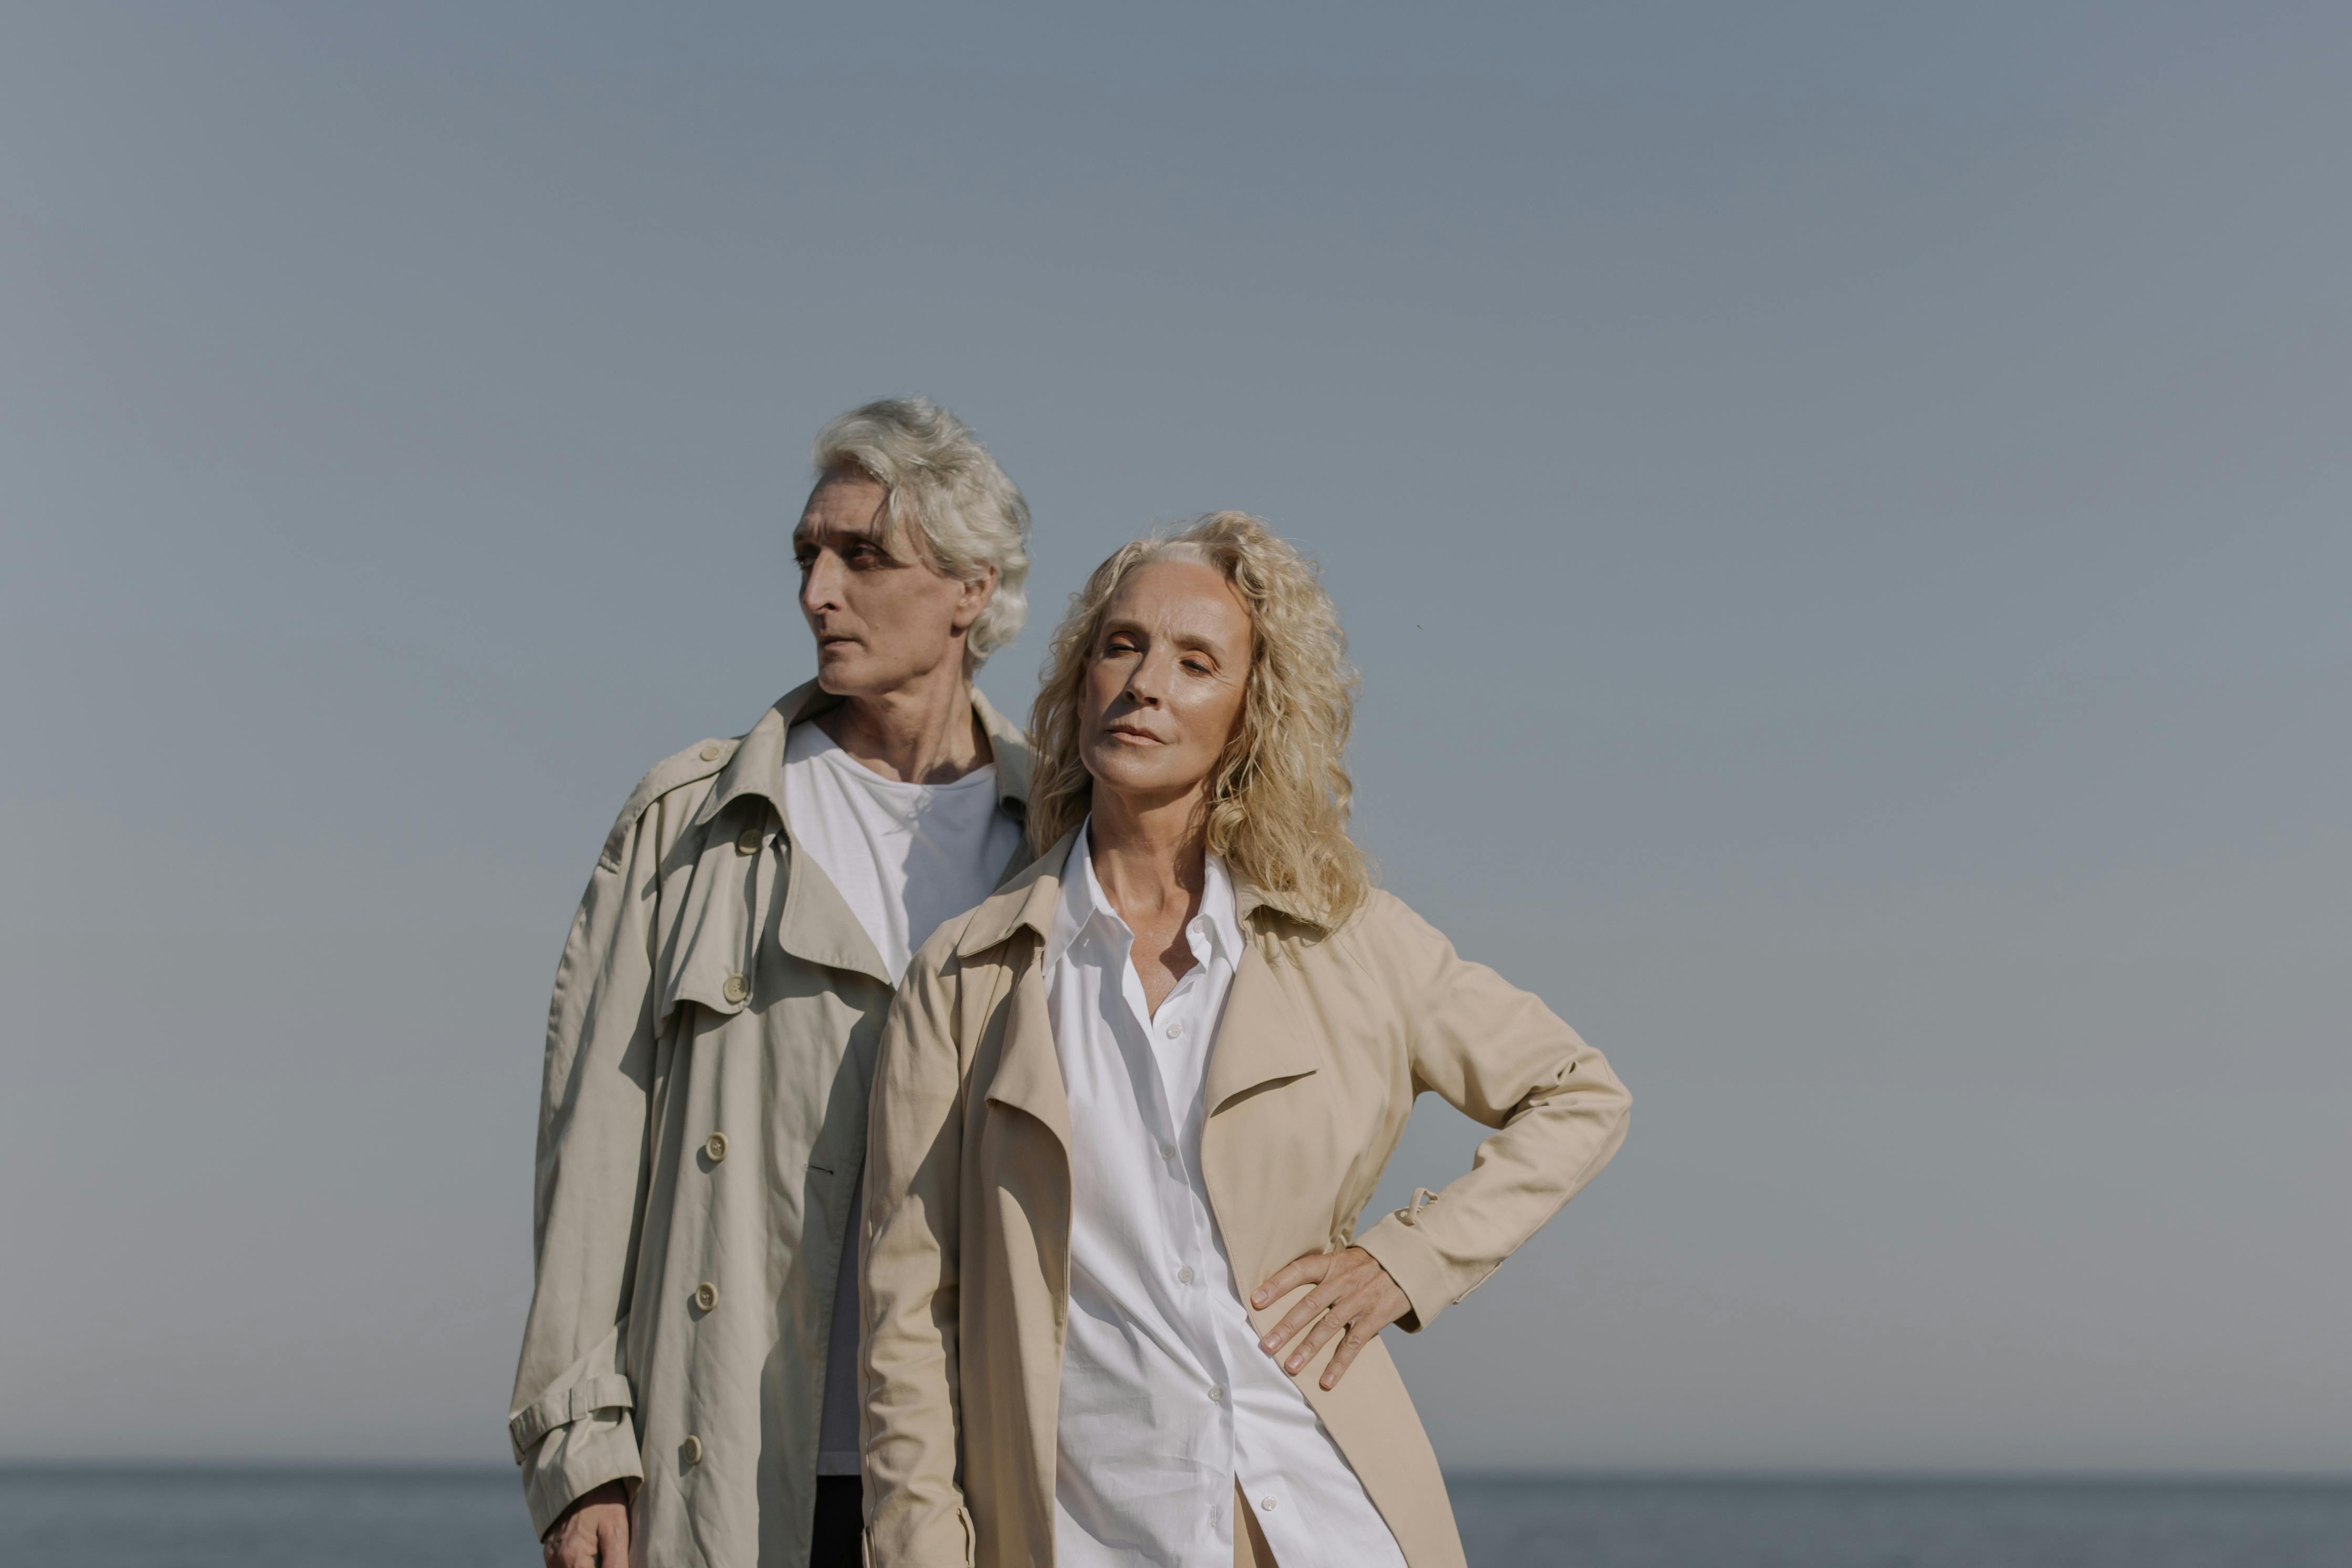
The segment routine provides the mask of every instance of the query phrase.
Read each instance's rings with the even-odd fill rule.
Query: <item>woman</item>
[[[1375,891],[1345,829],[1351,691],[1336,612],[1306,562],[1251,517],[1222,512],[1170,538],[1129,544],[1096,571],[1058,632],[1033,723],[1036,751],[1029,821],[1042,860],[925,947],[886,1025],[872,1100],[866,1221],[866,1490],[870,1561],[879,1568],[1030,1564],[1436,1568],[1464,1561],[1437,1462],[1377,1333],[1391,1322],[1415,1331],[1476,1286],[1596,1172],[1623,1138],[1629,1099],[1603,1060],[1533,998],[1467,961],[1393,896]],[[1352,1236],[1420,1091],[1431,1090],[1494,1129],[1470,1174]]]

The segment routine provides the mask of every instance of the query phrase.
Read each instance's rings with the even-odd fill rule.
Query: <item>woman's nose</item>
[[[1151,660],[1146,659],[1138,663],[1127,683],[1126,695],[1139,706],[1155,706],[1160,703],[1160,684],[1158,672]]]

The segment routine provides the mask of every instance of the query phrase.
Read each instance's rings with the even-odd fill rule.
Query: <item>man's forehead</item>
[[[795,538],[831,537],[885,538],[890,531],[887,491],[869,497],[859,489],[822,484],[811,497],[794,529]]]

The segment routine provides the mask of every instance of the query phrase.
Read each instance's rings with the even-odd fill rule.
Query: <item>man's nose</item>
[[[830,551],[820,551],[815,555],[804,575],[799,599],[805,612],[813,613],[821,609],[837,607],[841,604],[839,587],[841,568]]]

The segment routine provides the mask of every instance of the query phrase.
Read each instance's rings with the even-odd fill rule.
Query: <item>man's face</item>
[[[919,534],[891,528],[886,486],[861,471],[845,468],[824,475],[812,493],[793,534],[793,551],[801,574],[800,606],[816,640],[821,689],[847,697],[872,696],[900,689],[951,663],[961,669],[966,634],[994,592],[994,573],[975,583],[963,583],[938,570]]]

